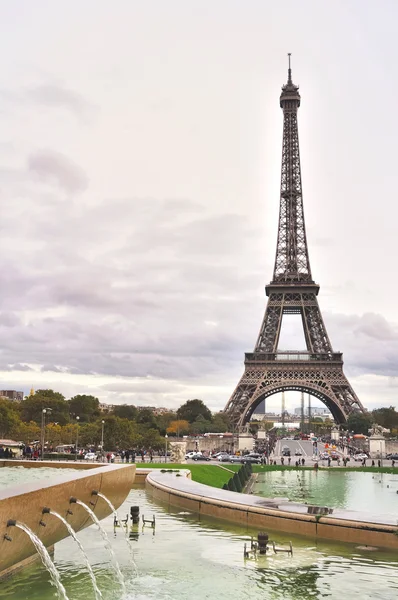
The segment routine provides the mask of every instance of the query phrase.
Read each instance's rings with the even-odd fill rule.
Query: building
[[[324,407],[312,407],[311,410],[311,416],[330,417],[332,420],[332,416],[328,408]],[[294,414],[297,415],[301,415],[301,408],[299,407],[294,409]],[[307,405],[304,409],[304,414],[307,418],[308,417],[309,411],[308,412],[308,407]]]
[[[105,412],[110,412],[114,410],[114,405],[112,405],[104,403],[99,403],[99,410],[102,412],[107,413]]]
[[[22,391],[8,390],[4,390],[0,391],[0,398],[4,398],[18,402],[22,401],[24,397],[24,392]]]

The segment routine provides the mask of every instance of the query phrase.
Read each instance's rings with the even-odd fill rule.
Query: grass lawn
[[[220,488],[232,477],[234,472],[238,471],[241,465],[225,463],[221,466],[216,465],[202,464],[144,463],[137,463],[137,468],[182,469],[186,469],[191,470],[192,480],[215,487]],[[373,472],[383,473],[398,474],[398,468],[385,467],[381,468],[375,467],[339,467],[333,468],[323,467],[319,467],[319,470],[331,471],[335,472],[346,471]],[[296,466],[268,465],[252,465],[253,473],[259,473],[269,471],[296,470]],[[312,466],[303,466],[298,469],[313,470]]]
[[[227,465],[226,468],[222,468],[216,465],[200,464],[188,464],[158,463],[141,464],[137,462],[137,468],[181,469],[187,469],[191,472],[192,480],[201,483],[215,487],[220,488],[232,477],[235,471],[238,471],[241,465]]]

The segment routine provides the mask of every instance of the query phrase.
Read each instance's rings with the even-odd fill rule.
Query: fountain
[[[125,533],[124,537],[126,542],[135,572],[136,576],[138,576],[138,569],[135,561],[134,552],[129,540],[128,523],[128,515],[126,521]],[[116,509],[112,503],[105,495],[101,493],[96,490],[93,490],[92,495],[96,495],[104,500],[108,505],[114,514],[114,518],[118,524],[120,521],[119,516]],[[134,522],[133,516],[132,518],[133,522]]]
[[[43,563],[50,575],[52,584],[56,587],[59,597],[63,600],[68,600],[65,589],[61,582],[59,574],[46,548],[42,542],[29,527],[24,524],[11,519],[7,523],[7,527],[15,526],[25,532],[28,536],[33,544]]]
[[[47,513],[52,515],[59,519],[66,527],[70,535],[74,540],[78,546],[82,554],[84,562],[92,582],[96,600],[100,600],[102,598],[102,594],[98,587],[95,575],[82,545],[75,532],[68,522],[61,515],[56,512],[51,510],[48,508],[44,508],[42,512],[45,514]],[[72,511],[68,511],[70,515]]]
[[[90,516],[92,520],[97,526],[100,532],[104,542],[105,546],[109,552],[111,558],[111,562],[115,571],[124,596],[126,592],[125,581],[118,562],[112,547],[109,541],[108,535],[95,514],[85,503],[71,496],[70,502],[75,503],[83,507],[87,512]]]
[[[34,478],[30,483],[24,483],[23,473],[26,469],[45,472],[48,467],[54,470],[53,463],[26,461],[10,461],[4,469],[18,473],[16,466],[22,471],[21,483],[10,487],[4,486],[0,490],[0,580],[17,570],[30,564],[39,558],[35,547],[26,543],[25,535],[20,531],[15,531],[12,544],[3,536],[8,535],[7,523],[10,519],[26,525],[41,541],[50,554],[55,543],[69,536],[71,532],[60,519],[48,519],[45,527],[40,527],[38,516],[42,514],[43,507],[51,506],[51,510],[64,517],[68,515],[67,520],[71,528],[76,532],[92,524],[85,511],[77,510],[72,514],[68,513],[70,506],[69,500],[72,495],[87,504],[93,500],[91,493],[94,488],[111,500],[113,507],[119,507],[128,495],[134,481],[135,473],[135,465],[102,465],[86,470],[84,465],[79,469],[71,471],[69,463],[57,463],[57,475],[51,475],[51,479]],[[93,502],[97,520],[102,519],[110,514],[110,508],[106,502]],[[63,474],[61,467],[66,467],[67,473]],[[13,477],[14,482],[18,479]]]

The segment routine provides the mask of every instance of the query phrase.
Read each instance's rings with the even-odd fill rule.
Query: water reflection
[[[378,514],[397,515],[397,509],[398,475],[330,470],[331,471],[294,470],[292,471],[271,471],[260,473],[253,490],[254,494],[268,498],[281,497],[294,501],[324,506],[370,512],[374,511]]]

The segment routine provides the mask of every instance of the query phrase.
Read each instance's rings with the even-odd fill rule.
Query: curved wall
[[[327,516],[309,513],[310,506],[304,504],[261,498],[256,496],[223,490],[195,482],[185,477],[177,477],[167,473],[160,473],[154,470],[146,476],[146,488],[150,490],[155,498],[170,504],[201,514],[241,524],[250,527],[258,527],[264,530],[271,529],[278,531],[315,538],[320,538],[360,545],[365,545],[398,550],[398,529],[396,520],[390,517],[337,509]]]

